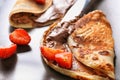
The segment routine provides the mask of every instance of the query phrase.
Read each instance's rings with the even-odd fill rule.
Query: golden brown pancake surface
[[[52,68],[57,71],[63,74],[71,77],[76,79],[85,80],[113,80],[115,79],[114,72],[114,62],[113,64],[114,56],[114,42],[112,36],[112,32],[111,27],[105,16],[102,11],[98,10],[95,10],[85,15],[81,18],[74,22],[66,22],[60,25],[54,24],[44,33],[42,45],[52,48],[61,49],[68,51],[73,53],[73,61],[72,68],[70,69],[61,68],[61,67],[55,64],[50,62],[46,59],[44,57],[45,62]]]

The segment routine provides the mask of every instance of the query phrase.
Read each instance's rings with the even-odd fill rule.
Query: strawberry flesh
[[[45,5],[43,4],[45,4],[45,0],[34,0],[39,4]]]
[[[55,56],[55,60],[58,64],[60,66],[64,68],[70,69],[72,66],[72,53],[68,52],[63,52],[65,53],[56,54]]]
[[[43,47],[40,47],[41,52],[43,56],[49,60],[55,60],[55,55],[59,53],[64,52],[64,50],[58,49],[49,48],[45,46],[41,46]]]
[[[72,53],[68,52],[63,51],[65,50],[57,49],[49,48],[45,46],[41,46],[40,49],[43,57],[44,56],[47,60],[52,61],[58,62],[57,63],[60,67],[70,69],[72,66]]]
[[[15,44],[13,44],[7,47],[0,47],[0,57],[1,59],[5,59],[10,57],[14,54],[15,54],[17,47],[17,45]]]
[[[23,29],[17,29],[13,31],[9,36],[9,38],[11,41],[12,42],[19,45],[27,45],[31,40],[31,38],[27,32],[28,31],[26,31]]]

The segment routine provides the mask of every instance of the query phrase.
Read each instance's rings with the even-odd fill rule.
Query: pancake
[[[37,4],[34,0],[17,0],[16,3],[10,13],[9,21],[11,26],[16,27],[20,28],[18,27],[25,28],[33,28],[34,26],[34,21],[30,18],[34,18],[33,19],[37,17],[42,13],[46,11],[52,4],[52,0],[46,0],[45,5],[41,5]]]
[[[77,59],[78,60],[83,63],[83,64],[96,70],[104,73],[108,75],[109,77],[114,78],[114,66],[113,62],[114,56],[114,41],[112,37],[112,32],[111,27],[109,23],[106,19],[104,14],[100,11],[94,11],[83,17],[75,23],[77,24],[74,26],[78,28],[69,36],[68,40],[68,44],[74,55]]]
[[[65,14],[69,8],[73,5],[76,0],[44,0],[46,1],[44,5],[36,3],[35,0],[17,0],[15,5],[11,11],[10,14],[9,20],[10,24],[12,27],[21,28],[28,28],[41,27],[46,26],[53,23],[54,22],[61,19]]]
[[[112,32],[110,24],[107,20],[103,12],[99,10],[95,10],[85,15],[81,18],[75,20],[71,22],[65,22],[61,24],[57,23],[55,23],[52,25],[50,27],[44,34],[41,46],[45,46],[49,48],[60,49],[69,52],[73,53],[72,68],[70,69],[63,68],[56,64],[52,62],[47,59],[42,55],[43,58],[47,65],[48,65],[56,71],[68,76],[74,78],[78,80],[115,80],[114,69],[114,62],[113,64],[114,58],[114,41],[112,37]]]

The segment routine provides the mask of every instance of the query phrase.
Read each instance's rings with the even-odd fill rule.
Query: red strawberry
[[[64,52],[64,50],[57,49],[49,48],[45,46],[41,46],[43,47],[40,47],[41,52],[43,56],[49,60],[55,60],[55,56],[56,54]]]
[[[70,69],[72,66],[72,53],[68,52],[63,52],[65,53],[60,53],[55,55],[55,60],[58,64],[60,66],[64,68]]]
[[[35,0],[38,4],[43,4],[41,5],[45,4],[45,0]]]
[[[31,38],[27,32],[28,31],[26,31],[23,29],[18,29],[14,30],[11,34],[10,32],[9,38],[11,41],[12,42],[19,45],[27,45],[31,40]]]
[[[4,59],[7,58],[11,57],[14,53],[15,54],[17,47],[17,45],[15,44],[13,44],[8,47],[0,47],[0,58]]]

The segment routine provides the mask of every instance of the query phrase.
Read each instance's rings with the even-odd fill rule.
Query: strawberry
[[[7,47],[0,47],[0,58],[4,59],[7,58],[11,57],[14,53],[15,54],[17,47],[17,45],[15,44],[13,44]]]
[[[39,4],[45,5],[43,4],[45,4],[45,0],[34,0]]]
[[[60,53],[55,55],[55,60],[58,64],[59,66],[65,68],[70,69],[72,66],[72,53],[68,52],[63,52],[65,53]]]
[[[11,34],[10,32],[9,38],[11,41],[12,42],[19,45],[27,45],[31,40],[31,38],[27,32],[28,31],[26,31],[23,29],[15,29]]]
[[[56,54],[64,52],[64,50],[58,49],[49,48],[45,46],[41,46],[43,47],[40,47],[41,52],[43,56],[49,60],[55,60],[55,56]]]

